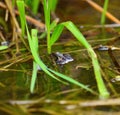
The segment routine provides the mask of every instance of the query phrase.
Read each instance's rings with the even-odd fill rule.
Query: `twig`
[[[52,104],[67,105],[69,106],[70,105],[77,105],[74,107],[80,107],[78,106],[83,107],[88,107],[103,106],[107,106],[120,105],[120,99],[118,98],[115,99],[101,100],[85,101],[87,102],[76,101],[66,100],[59,100],[61,101],[49,99],[41,100],[42,99],[38,100],[32,100],[34,101],[29,100],[24,101],[16,100],[18,101],[14,100],[11,100],[7,102],[11,104],[14,105],[16,104],[21,105],[25,105],[30,104],[28,105],[33,104],[39,104],[43,103]]]
[[[120,27],[120,24],[105,24],[104,26],[102,25],[95,25],[92,27],[99,28],[103,28],[101,27],[109,28]]]
[[[81,102],[79,105],[83,107],[87,107],[100,106],[109,106],[113,105],[111,106],[116,105],[120,105],[120,99],[118,98],[119,99],[115,99],[101,100],[91,101],[85,102]]]

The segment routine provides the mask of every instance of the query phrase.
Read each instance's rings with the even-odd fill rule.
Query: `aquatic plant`
[[[109,93],[106,88],[101,76],[100,67],[98,62],[97,57],[94,51],[91,46],[86,40],[82,34],[76,26],[71,21],[63,22],[55,26],[54,27],[53,32],[51,37],[50,34],[51,30],[50,17],[50,1],[48,0],[44,0],[43,3],[44,10],[45,16],[45,20],[47,36],[47,46],[49,55],[51,53],[51,49],[53,45],[58,39],[64,28],[65,26],[75,37],[87,50],[91,59],[92,59],[92,63],[93,65],[94,71],[96,78],[98,88],[100,95],[101,98],[107,98],[109,97]],[[34,74],[32,78],[31,85],[31,91],[32,93],[34,88],[37,70],[37,64],[39,65],[44,72],[53,78],[62,82],[64,82],[59,79],[55,76],[53,75],[56,75],[63,79],[79,86],[95,94],[97,93],[93,91],[93,90],[84,85],[69,77],[53,70],[47,67],[42,61],[39,56],[38,51],[38,44],[37,31],[36,29],[32,29],[31,34],[32,35],[30,35],[26,21],[25,16],[24,3],[25,2],[21,1],[18,0],[17,2],[18,8],[20,12],[20,17],[23,17],[20,19],[24,20],[24,23],[20,23],[25,27],[26,26],[27,33],[29,44],[31,51],[32,54],[34,58],[33,67],[33,74]],[[21,7],[23,8],[21,11],[20,8]],[[24,32],[24,29],[23,30]]]
[[[51,53],[51,48],[52,46],[56,41],[59,37],[61,33],[62,32],[64,27],[66,27],[75,37],[80,43],[82,43],[88,51],[92,60],[93,65],[95,74],[98,87],[101,97],[108,97],[109,94],[104,84],[101,76],[99,63],[98,63],[96,54],[95,53],[90,45],[86,40],[84,37],[76,27],[71,21],[64,22],[60,24],[59,24],[56,26],[52,35],[50,39],[50,15],[49,0],[48,1],[48,3],[46,3],[46,0],[44,0],[44,5],[45,19],[47,31],[48,45],[47,43],[48,49],[48,53]]]

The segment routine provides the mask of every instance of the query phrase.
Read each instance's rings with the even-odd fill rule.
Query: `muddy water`
[[[74,78],[82,83],[94,88],[97,89],[93,71],[91,61],[87,53],[87,52],[81,44],[77,42],[73,36],[68,32],[64,31],[60,39],[54,47],[53,45],[53,52],[59,51],[60,52],[69,53],[74,59],[74,61],[67,64],[62,67],[53,63],[50,57],[46,54],[44,58],[42,58],[45,63],[50,67],[54,69],[54,68],[63,73],[69,76]],[[60,0],[59,4],[58,2],[58,7],[56,11],[57,16],[59,17],[61,22],[70,20],[74,22],[79,27],[80,25],[95,25],[100,23],[100,18],[101,14],[92,8],[89,4],[84,1],[80,0]],[[26,96],[24,97],[25,93],[28,97],[30,96],[29,91],[30,79],[32,67],[32,63],[31,62],[30,67],[23,67],[27,69],[28,69],[28,73],[20,72],[21,73],[12,72],[10,73],[6,72],[2,72],[1,75],[4,73],[5,79],[6,79],[4,83],[4,77],[3,79],[3,83],[6,87],[1,87],[1,89],[4,89],[5,92],[2,92],[3,90],[1,90],[1,98],[2,100],[3,95],[8,93],[9,91],[10,95],[7,95],[7,96],[9,100],[13,95],[13,99],[15,95],[16,100],[18,98],[25,98]],[[95,47],[101,44],[106,45],[107,45],[109,40],[113,37],[118,35],[117,30],[113,30],[115,31],[115,33],[107,30],[105,30],[106,36],[105,41],[102,37],[102,33],[101,29],[91,29],[92,26],[86,31],[86,29],[81,30],[90,44],[94,47]],[[115,67],[114,63],[110,60],[112,60],[107,51],[103,52],[98,51],[96,50],[99,54],[100,56],[104,58],[104,61],[108,63],[107,64],[102,66],[109,66],[113,67],[111,69]],[[120,3],[116,0],[117,1],[110,1],[109,6],[109,11],[112,12],[115,16],[119,16],[116,12],[120,11],[118,7]],[[56,85],[56,89],[53,88],[53,84],[49,84],[46,86],[45,82],[52,81],[51,78],[47,78],[45,77],[42,82],[42,84],[44,84],[42,88],[38,89],[35,91],[39,90],[40,91],[39,95],[46,87],[50,86],[47,89],[49,93],[49,90],[59,90]],[[15,80],[12,85],[10,85],[10,89],[6,89],[7,86],[12,83],[10,83],[8,79]],[[45,76],[46,76],[43,72],[39,72],[38,77],[39,75],[38,79],[41,79],[40,75]],[[103,5],[103,1],[101,0],[95,0],[101,5]],[[25,92],[20,94],[22,95],[16,96],[19,94],[19,90],[20,91]],[[107,23],[112,23],[111,21],[107,20]],[[40,84],[38,81],[38,87],[40,87],[41,82]],[[60,90],[64,88],[60,86]],[[19,65],[16,65],[20,70]],[[25,88],[21,87],[22,85],[27,88]],[[43,52],[47,50],[43,49]],[[45,54],[39,53],[41,54],[41,56]],[[12,79],[11,76],[15,76]],[[98,41],[101,39],[103,39],[104,40]],[[20,81],[20,76],[22,76],[21,79]],[[69,86],[72,87],[76,87],[74,86]],[[12,93],[11,95],[11,92],[12,89]],[[17,78],[15,77],[18,76]]]
[[[32,69],[32,59],[27,62],[22,63],[22,65],[20,64],[15,64],[15,66],[12,66],[11,69],[17,69],[15,68],[22,70],[26,69],[26,71],[18,72],[13,71],[11,72],[7,72],[1,71],[0,75],[1,77],[1,82],[2,84],[0,88],[0,99],[3,100],[15,100],[38,99],[45,96],[48,98],[64,100],[70,99],[70,100],[74,99],[78,99],[79,101],[84,100],[99,98],[73,85],[66,86],[49,77],[44,73],[41,71],[39,71],[36,85],[35,94],[30,94],[29,91],[30,81]],[[87,52],[81,44],[76,41],[74,37],[67,31],[65,30],[58,41],[53,47],[53,52],[60,51],[58,52],[69,53],[71,56],[75,60],[71,62],[62,66],[56,64],[54,59],[42,52],[46,52],[46,47],[42,46],[40,46],[41,50],[40,51],[40,55],[47,66],[53,69],[69,76],[97,91],[96,83],[93,70],[92,64]],[[58,7],[56,11],[56,15],[60,18],[60,22],[71,20],[73,22],[79,27],[82,25],[91,25],[89,28],[82,28],[81,30],[88,41],[92,46],[94,48],[100,45],[100,44],[104,45],[108,45],[113,42],[111,42],[110,42],[113,37],[117,38],[118,35],[119,37],[119,28],[111,30],[111,28],[109,29],[105,29],[105,35],[101,32],[104,32],[99,28],[93,28],[92,25],[94,25],[100,24],[100,18],[101,14],[95,10],[88,4],[84,1],[80,0],[60,0],[59,4],[58,2]],[[110,76],[112,78],[107,78],[109,82],[108,84],[106,81],[106,84],[111,93],[111,96],[117,97],[114,92],[110,89],[109,85],[111,79],[119,73],[119,71],[117,71],[116,66],[111,58],[108,51],[98,51],[97,49],[95,50],[98,55],[99,61],[103,70],[106,75],[106,76]],[[119,0],[110,0],[109,7],[109,11],[119,18],[120,17],[118,12],[120,12],[119,8],[120,4]],[[98,110],[108,111],[105,114],[110,112],[112,110],[119,110],[117,106],[116,108],[112,109],[111,108],[107,110],[106,108],[96,108],[98,109],[91,108],[87,110],[91,110],[94,114],[99,114],[95,112]],[[113,84],[117,93],[120,93],[120,88],[119,83],[117,84]],[[103,5],[104,0],[94,0],[101,5]],[[119,58],[119,51],[115,51],[117,52],[113,52],[115,57]],[[114,45],[119,48],[119,41],[118,43],[114,41],[113,40]],[[108,18],[107,20],[107,24],[112,23]],[[62,91],[67,91],[67,90],[71,91],[69,93],[65,93]],[[56,107],[56,109],[60,107],[59,103]],[[77,113],[79,114],[80,109],[79,111],[77,108]],[[47,107],[50,106],[46,104]],[[63,94],[58,94],[58,93],[62,93]],[[53,109],[54,111],[54,108],[50,108]],[[119,59],[118,61],[119,64]],[[53,105],[54,107],[54,102]],[[84,110],[83,113],[85,112]]]
[[[82,0],[60,0],[59,4],[58,5],[57,14],[59,18],[60,16],[61,21],[66,21],[70,20],[77,24],[81,25],[84,24],[100,24],[100,21],[101,13],[100,13],[93,8],[86,2]],[[109,0],[109,4],[108,11],[112,13],[113,15],[119,19],[120,17],[119,13],[117,12],[120,12],[119,5],[120,5],[119,0]],[[103,6],[104,0],[94,0],[94,1],[102,6]],[[108,18],[107,23],[112,23]]]

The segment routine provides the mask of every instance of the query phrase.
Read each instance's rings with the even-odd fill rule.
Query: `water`
[[[62,113],[63,114],[68,114],[72,115],[77,114],[88,114],[88,110],[90,114],[100,114],[104,115],[112,113],[115,114],[119,114],[119,106],[112,107],[108,107],[109,109],[105,107],[95,108],[96,107],[90,108],[82,108],[77,104],[83,101],[89,100],[98,100],[98,96],[96,96],[72,84],[65,85],[47,76],[44,72],[40,70],[38,74],[35,91],[34,94],[31,94],[29,89],[32,72],[32,58],[31,53],[27,54],[27,51],[23,48],[21,52],[23,56],[16,58],[12,57],[13,60],[1,64],[1,68],[12,63],[14,63],[9,68],[9,70],[1,70],[0,74],[1,78],[0,83],[0,95],[1,105],[0,110],[4,104],[5,111],[9,110],[16,114],[18,110],[23,114],[29,114],[30,112],[34,114],[39,114],[40,111],[44,115],[44,113],[48,114],[53,113],[57,115]],[[100,16],[102,15],[95,10],[89,5],[86,2],[78,0],[61,0],[58,5],[58,8],[56,12],[57,16],[59,17],[61,22],[70,20],[74,22],[80,29],[83,33],[87,40],[95,50],[96,54],[97,53],[101,68],[102,66],[104,80],[108,89],[111,94],[111,98],[115,97],[119,98],[120,89],[119,82],[112,83],[111,80],[116,76],[120,74],[118,68],[113,58],[114,56],[116,61],[117,59],[117,64],[119,64],[119,51],[112,51],[113,56],[110,55],[111,52],[105,51],[100,51],[96,49],[100,45],[114,45],[115,47],[119,47],[119,40],[114,40],[115,38],[119,38],[119,28],[115,29],[110,28],[104,29],[104,31],[100,28],[95,28],[91,25],[96,25],[100,24]],[[91,60],[85,48],[66,30],[65,30],[58,41],[52,48],[53,53],[57,52],[61,52],[66,54],[70,54],[74,60],[62,66],[56,63],[54,58],[46,53],[46,44],[40,44],[40,56],[45,64],[52,69],[53,69],[71,77],[76,80],[86,85],[96,91],[97,91],[97,87],[92,65]],[[119,17],[119,6],[120,4],[118,0],[114,1],[110,1],[109,10],[112,13],[117,17]],[[14,105],[14,106],[8,105],[12,108],[8,108],[6,102],[9,102],[9,100],[33,100],[33,99],[38,101],[29,104],[28,102],[22,105],[18,104],[18,106]],[[7,56],[8,60],[9,60],[10,53],[15,51],[12,51],[5,54],[1,52],[1,62],[5,61]],[[99,4],[103,4],[103,0],[96,0]],[[108,18],[106,23],[112,23]],[[20,59],[22,59],[22,61],[15,62]],[[60,100],[65,100],[66,102]],[[61,113],[58,111],[61,110]],[[79,27],[83,26],[83,28]]]

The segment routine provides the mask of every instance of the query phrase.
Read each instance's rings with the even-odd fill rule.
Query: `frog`
[[[66,64],[73,61],[74,60],[71,56],[70,54],[63,54],[59,52],[57,52],[54,54],[57,58],[56,63],[62,65]]]

